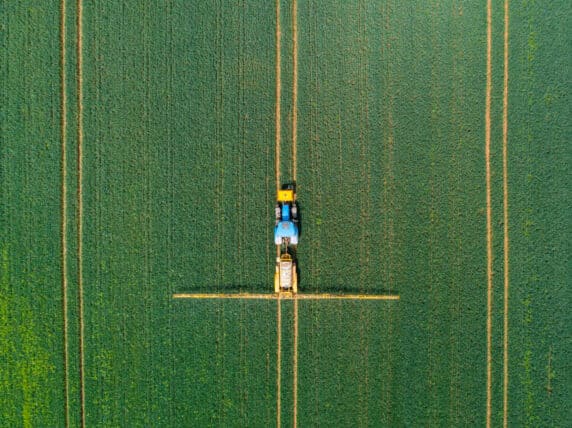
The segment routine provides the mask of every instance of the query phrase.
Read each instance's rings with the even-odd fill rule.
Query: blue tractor
[[[289,246],[298,244],[299,231],[298,228],[298,218],[297,205],[294,198],[294,192],[291,188],[287,190],[280,190],[278,193],[277,203],[275,208],[276,222],[274,236],[275,244],[278,246],[282,246],[284,250]]]
[[[278,191],[277,200],[275,211],[276,222],[274,232],[274,241],[277,248],[277,256],[275,278],[275,292],[288,291],[297,293],[297,281],[296,264],[292,254],[298,244],[299,233],[298,220],[298,209],[295,198],[295,193],[292,185],[284,189]]]

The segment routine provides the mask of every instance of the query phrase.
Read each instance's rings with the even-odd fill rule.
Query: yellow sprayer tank
[[[297,292],[297,281],[296,266],[290,254],[285,253],[278,257],[277,259],[275,277],[275,292],[288,291]]]

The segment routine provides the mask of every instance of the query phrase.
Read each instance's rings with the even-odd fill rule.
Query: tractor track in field
[[[293,427],[297,427],[297,416],[298,408],[297,410],[298,394],[298,328],[299,330],[298,321],[298,300],[294,298],[293,305]]]
[[[486,86],[485,109],[485,160],[486,168],[485,172],[486,196],[486,230],[487,252],[487,308],[486,331],[486,371],[487,375],[486,380],[486,427],[490,428],[491,424],[492,408],[492,321],[493,289],[493,242],[491,195],[491,104],[492,80],[492,0],[487,0],[486,59]]]
[[[281,71],[282,64],[281,59],[281,4],[280,0],[276,0],[276,18],[275,34],[276,54],[275,77],[276,81],[275,94],[275,169],[276,191],[280,190],[282,177],[280,168],[281,154],[281,98],[282,94]],[[297,130],[298,108],[298,43],[297,20],[297,1],[293,0],[291,5],[292,33],[292,64],[293,68],[292,97],[292,120],[291,163],[292,179],[295,184],[297,177]],[[298,347],[299,343],[298,330],[298,302],[294,298],[293,307],[293,339],[292,362],[293,377],[292,384],[292,396],[293,426],[297,427],[298,401]],[[281,421],[281,299],[277,299],[277,320],[278,324],[277,347],[277,426],[280,427]],[[280,255],[280,250],[277,246],[276,253],[278,258]]]
[[[80,423],[83,428],[86,424],[85,397],[85,363],[84,340],[85,327],[84,318],[83,268],[83,156],[83,140],[84,136],[83,127],[83,0],[77,0],[77,101],[78,107],[77,118],[78,122],[77,127],[77,138],[78,142],[77,155],[77,212],[78,218],[77,222],[78,254],[78,302],[79,306],[78,310],[79,324],[79,365],[80,371],[79,375],[80,391]]]
[[[276,191],[280,190],[280,181],[281,177],[280,172],[280,160],[281,138],[281,59],[281,36],[280,13],[280,0],[276,0],[276,25],[275,42],[276,46],[275,73],[275,148],[275,169]]]
[[[153,209],[151,201],[152,185],[151,170],[147,167],[144,176],[144,192],[146,200],[144,204],[146,213],[144,233],[143,238],[145,243],[144,260],[144,270],[143,277],[144,289],[143,298],[145,302],[145,307],[149,308],[152,307],[152,294],[151,290],[152,280],[152,230],[153,226],[152,221],[152,215]],[[145,32],[144,45],[145,49],[144,68],[145,81],[151,82],[151,44],[149,36],[150,30],[150,18],[149,9],[146,8],[144,14],[144,26]],[[143,348],[147,357],[146,366],[151,366],[153,350],[151,344],[150,326],[152,325],[151,315],[151,311],[145,311],[144,339]],[[147,130],[152,128],[151,85],[145,85],[144,109],[146,125]],[[152,164],[151,147],[150,136],[146,136],[143,148],[143,158],[146,165]],[[146,401],[151,401],[151,392],[156,385],[152,383],[146,383]],[[149,415],[146,415],[144,424],[148,426],[150,425]]]
[[[281,305],[281,298],[276,299],[277,303],[277,339],[276,362],[276,400],[277,398],[276,407],[276,422],[278,428],[281,426],[281,354],[282,356],[281,347],[282,326]]]
[[[509,71],[509,0],[505,0],[504,5],[503,65],[503,120],[502,124],[503,144],[502,154],[503,160],[503,238],[504,287],[503,341],[503,428],[508,427],[508,399],[509,377],[509,284],[510,280],[509,261],[509,251],[510,247],[509,236],[509,204],[508,181],[508,95]]]
[[[510,248],[509,225],[508,156],[508,110],[509,60],[509,0],[505,0],[503,6],[503,56],[502,133],[502,194],[503,244],[502,248],[503,256],[503,321],[502,334],[503,338],[502,377],[502,413],[503,427],[508,427],[508,409],[509,399],[508,395],[509,381],[509,295],[510,277],[509,254]],[[492,368],[493,358],[492,353],[493,281],[493,227],[492,223],[491,144],[491,132],[492,64],[492,0],[487,0],[487,48],[486,71],[485,124],[486,201],[487,235],[487,390],[486,413],[486,426],[491,427],[492,409]]]
[[[61,231],[61,253],[62,265],[61,269],[62,277],[62,301],[63,323],[64,395],[65,427],[69,427],[70,423],[69,410],[69,345],[68,312],[68,283],[67,244],[67,220],[68,216],[67,197],[67,112],[66,59],[66,0],[62,0],[60,4],[60,63],[61,119],[60,123],[61,137]]]
[[[248,205],[247,196],[248,192],[247,185],[246,138],[246,121],[243,113],[239,118],[240,140],[242,143],[240,145],[240,192],[242,195],[239,208],[242,212],[240,233],[238,237],[239,247],[238,254],[243,254],[243,242],[246,242],[248,236],[247,231],[247,212],[246,208]],[[240,414],[243,421],[248,421],[248,413],[246,407],[246,402],[248,398],[248,390],[243,386],[247,384],[248,358],[246,349],[248,348],[248,331],[245,325],[245,321],[248,315],[246,306],[243,301],[240,310],[240,365],[242,368],[241,389]],[[240,108],[242,112],[246,112],[245,89],[245,43],[244,0],[241,4],[239,50],[239,54],[240,60],[238,65],[239,69],[240,90],[239,95]],[[250,284],[249,271],[244,269],[243,264],[240,264],[240,274],[241,284]]]

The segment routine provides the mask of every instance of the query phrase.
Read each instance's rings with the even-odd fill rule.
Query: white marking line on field
[[[68,314],[67,290],[68,286],[67,277],[68,270],[67,263],[67,153],[67,115],[66,78],[66,57],[65,53],[66,45],[66,0],[62,0],[60,4],[60,46],[61,111],[61,177],[62,181],[61,188],[61,229],[62,285],[63,336],[64,368],[65,420],[65,427],[69,426],[69,371]]]
[[[276,32],[275,36],[276,42],[276,62],[275,71],[276,75],[275,102],[275,175],[277,192],[280,188],[280,156],[281,134],[281,37],[280,14],[280,0],[276,0]]]
[[[296,182],[297,176],[297,130],[298,108],[298,42],[297,19],[297,0],[292,0],[292,14],[293,50],[292,54],[293,62],[293,84],[292,101],[293,105],[292,118],[292,178],[294,182]],[[296,422],[294,419],[294,427]]]
[[[78,125],[78,152],[77,150],[78,162],[77,170],[78,176],[78,188],[77,192],[78,200],[78,270],[79,330],[79,349],[80,371],[79,375],[80,387],[80,395],[81,409],[80,416],[81,426],[85,428],[85,387],[84,364],[84,329],[83,306],[83,199],[83,72],[82,23],[83,17],[82,0],[77,0],[77,77]]]
[[[492,238],[493,240],[492,223],[491,192],[491,173],[490,156],[491,134],[491,100],[492,76],[492,0],[487,0],[487,48],[486,71],[486,95],[485,118],[485,150],[486,172],[486,222],[487,244],[487,320],[486,324],[487,334],[487,350],[486,363],[487,367],[486,392],[486,427],[490,428],[491,424],[492,380],[492,331],[493,267]]]
[[[508,336],[509,332],[509,226],[508,175],[508,90],[509,68],[508,58],[509,40],[509,0],[505,0],[504,5],[504,68],[503,91],[503,190],[504,244],[504,320],[503,333],[504,339],[503,362],[503,427],[508,427],[508,395],[509,375],[508,371],[509,361],[509,340]]]
[[[277,400],[276,407],[277,411],[276,418],[278,428],[281,426],[281,333],[282,329],[281,314],[281,300],[279,297],[277,300],[277,340],[276,363],[276,394]]]

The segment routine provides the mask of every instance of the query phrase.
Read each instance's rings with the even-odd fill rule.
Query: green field
[[[383,426],[572,426],[571,206],[572,72],[572,7],[568,1],[444,1],[242,0],[238,1],[63,0],[59,2],[5,1],[1,5],[2,83],[0,164],[0,426],[198,426]],[[293,331],[293,301],[175,300],[172,293],[211,292],[272,292],[274,268],[273,227],[277,154],[281,182],[296,180],[302,227],[298,256],[301,291],[331,293],[398,293],[400,301],[298,301],[298,338]],[[277,306],[281,308],[280,367],[277,350]],[[297,374],[292,353],[297,340]]]

